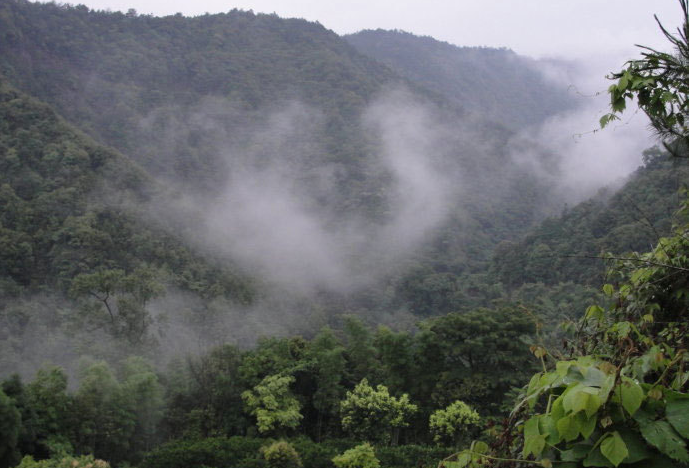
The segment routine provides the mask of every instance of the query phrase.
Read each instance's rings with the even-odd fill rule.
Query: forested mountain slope
[[[211,234],[217,239],[231,238],[226,226],[241,226],[248,217],[256,221],[255,212],[234,213],[242,203],[251,208],[255,199],[268,203],[293,195],[307,225],[318,224],[327,237],[323,244],[350,245],[363,241],[339,238],[340,233],[358,231],[362,225],[375,232],[355,238],[402,238],[403,249],[425,264],[442,262],[443,269],[476,271],[488,261],[494,244],[502,239],[516,239],[548,210],[554,199],[542,196],[550,184],[511,160],[511,147],[517,143],[531,149],[547,166],[554,159],[532,143],[511,141],[512,131],[488,120],[483,112],[469,113],[437,93],[421,88],[385,66],[361,54],[341,38],[317,24],[240,11],[189,18],[180,16],[158,17],[91,11],[86,8],[15,0],[0,5],[0,71],[16,86],[45,102],[100,143],[114,147],[138,163],[152,177],[202,202],[191,211],[206,212],[211,205],[220,207],[200,223],[193,222],[189,230],[218,222],[224,231]],[[409,242],[400,231],[424,233],[424,242]],[[294,226],[280,224],[278,215],[272,227],[275,232],[291,232]],[[241,252],[266,250],[266,243],[251,249],[240,246]],[[356,247],[366,257],[371,247]],[[240,233],[254,241],[252,230]],[[205,240],[206,232],[198,232],[194,238]],[[232,207],[226,221],[228,199]],[[401,170],[415,164],[415,171]],[[310,218],[316,211],[317,224]]]
[[[615,255],[643,251],[656,243],[660,237],[668,235],[682,194],[680,190],[687,186],[688,170],[688,159],[674,158],[656,148],[645,151],[644,165],[631,175],[625,184],[618,190],[602,189],[599,194],[586,201],[564,210],[560,216],[548,218],[519,242],[502,242],[495,250],[491,270],[504,285],[511,288],[527,283],[553,284],[564,281],[595,285],[604,281],[605,263],[593,257],[611,253]]]
[[[52,353],[52,359],[62,360],[104,333],[121,340],[130,350],[149,345],[158,328],[152,328],[153,317],[147,307],[148,302],[172,287],[205,300],[220,298],[236,304],[250,303],[255,293],[251,280],[226,263],[213,262],[188,246],[170,227],[153,222],[140,207],[165,190],[134,163],[115,151],[99,145],[61,119],[49,106],[25,95],[2,80],[0,84],[0,260],[0,367],[17,370],[22,366],[32,367],[31,358],[44,359]],[[77,339],[55,344],[54,339],[67,332]],[[41,348],[45,354],[31,352]]]
[[[558,84],[549,80],[539,68],[544,66],[536,60],[520,56],[508,49],[499,49],[484,47],[460,47],[428,37],[423,37],[400,31],[388,31],[379,29],[362,31],[345,37],[357,50],[389,66],[399,74],[429,89],[441,94],[470,111],[480,113],[511,128],[519,128],[539,123],[551,115],[574,106],[574,99],[566,93],[566,84]]]
[[[183,235],[181,241],[227,262],[246,252],[259,252],[261,272],[284,268],[294,278],[302,267],[319,281],[333,271],[317,269],[320,263],[345,263],[327,286],[337,292],[318,307],[330,312],[349,310],[376,317],[406,311],[420,317],[487,305],[523,283],[567,281],[572,277],[544,278],[542,273],[523,275],[519,272],[537,270],[517,244],[501,244],[491,274],[485,270],[498,242],[517,242],[550,209],[559,204],[558,190],[527,167],[514,163],[510,154],[516,145],[535,154],[547,171],[557,171],[554,157],[531,142],[517,140],[509,129],[486,119],[493,96],[510,95],[495,104],[523,122],[535,122],[571,103],[526,61],[507,50],[466,49],[398,32],[367,31],[347,38],[355,46],[376,52],[393,70],[361,54],[341,38],[317,24],[240,11],[189,18],[180,16],[156,17],[93,11],[86,8],[15,0],[0,5],[0,68],[11,82],[47,102],[99,142],[114,147],[139,164],[151,185],[175,189],[172,206],[160,206],[160,196],[148,203],[147,222],[171,226]],[[358,293],[340,286],[385,264],[369,284],[357,283]],[[133,233],[120,235],[123,250],[132,251]],[[263,239],[255,234],[268,226],[277,235]],[[323,248],[325,252],[303,247],[302,237]],[[411,76],[410,69],[432,74],[444,70],[445,75]],[[409,232],[419,232],[415,241],[406,240]],[[403,77],[432,88],[429,92]],[[453,66],[436,67],[434,59]],[[36,255],[45,264],[45,251]]]
[[[323,157],[355,166],[366,150],[352,135],[357,131],[355,117],[382,84],[398,78],[389,69],[358,53],[336,35],[318,24],[235,10],[229,13],[188,18],[176,15],[163,18],[91,11],[86,8],[33,3],[20,0],[3,3],[0,13],[3,39],[0,45],[1,71],[15,84],[52,105],[68,119],[93,136],[131,156],[156,174],[186,180],[198,187],[214,188],[223,180],[224,168],[215,144],[218,137],[209,132],[208,126],[214,124],[230,130],[230,143],[258,122],[268,107],[280,107],[294,99],[324,111]],[[196,114],[204,114],[209,124],[191,121]]]
[[[306,167],[302,182],[309,184],[310,171],[326,166],[333,168],[336,195],[317,195],[338,210],[385,211],[385,176],[374,172],[371,163],[380,147],[372,143],[371,130],[363,127],[361,117],[373,100],[401,83],[414,88],[412,96],[444,108],[442,119],[467,128],[472,132],[444,145],[464,145],[463,152],[450,155],[466,171],[486,182],[492,166],[506,159],[505,145],[510,135],[502,126],[483,121],[483,113],[470,119],[460,106],[444,106],[445,98],[412,85],[385,66],[361,54],[336,35],[317,24],[240,11],[189,18],[174,16],[162,18],[90,11],[86,8],[32,3],[21,0],[4,3],[0,9],[0,22],[3,38],[0,44],[0,69],[15,85],[55,107],[57,111],[101,142],[113,146],[134,159],[156,177],[168,177],[192,190],[218,193],[238,155],[252,153],[254,158],[289,159],[285,149],[277,152],[253,140],[257,127],[266,128],[269,134],[281,132],[271,127],[270,115],[281,112],[297,101],[315,114],[302,122],[293,114],[282,117],[304,127],[303,134],[291,135],[293,147],[297,138],[309,142],[297,148]],[[524,206],[526,219],[532,206]]]

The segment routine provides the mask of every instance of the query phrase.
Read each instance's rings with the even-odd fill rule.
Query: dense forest
[[[578,106],[566,89],[545,76],[540,63],[506,49],[464,48],[398,31],[365,31],[342,38],[317,23],[237,10],[194,17],[96,11],[83,6],[13,0],[0,3],[0,468],[173,467],[339,468],[579,466],[684,467],[688,460],[687,2],[683,0],[684,24],[676,32],[661,28],[670,44],[668,53],[648,49],[612,77],[610,113],[601,118],[602,133],[626,107],[638,107],[649,119],[660,143],[641,154],[639,169],[584,199],[571,199],[558,184],[567,177],[560,154],[524,131]],[[530,165],[514,156],[530,154]]]
[[[444,96],[475,113],[482,113],[492,120],[511,128],[520,128],[535,124],[575,104],[575,98],[545,76],[538,62],[519,55],[508,49],[499,49],[475,47],[459,47],[427,37],[420,37],[401,31],[369,30],[346,36],[346,40],[361,52],[387,65],[404,77]]]

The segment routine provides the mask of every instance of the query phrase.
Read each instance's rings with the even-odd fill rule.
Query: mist
[[[368,176],[386,181],[382,201],[384,214],[373,220],[360,210],[343,211],[330,202],[336,195],[345,169],[336,162],[315,168],[309,165],[309,159],[320,151],[318,136],[321,131],[319,111],[295,101],[271,114],[262,126],[255,128],[241,148],[218,143],[229,168],[228,176],[220,195],[213,199],[193,202],[202,214],[203,224],[199,235],[207,249],[234,260],[267,281],[308,293],[323,289],[339,292],[350,291],[374,282],[390,268],[424,242],[428,234],[446,219],[449,205],[461,187],[442,167],[445,148],[442,138],[443,125],[424,104],[403,89],[395,89],[380,94],[361,115],[362,130],[370,136],[375,155],[364,163]]]
[[[522,130],[516,138],[533,140],[553,156],[554,164],[545,165],[538,154],[518,148],[512,151],[511,155],[514,161],[529,168],[546,180],[551,180],[556,188],[558,202],[574,204],[595,195],[598,189],[606,186],[617,187],[642,163],[642,152],[656,143],[648,127],[650,122],[643,113],[638,111],[635,103],[628,103],[628,110],[617,120],[601,130],[598,119],[610,111],[608,89],[613,82],[606,78],[610,73],[623,68],[626,58],[614,55],[575,61],[555,58],[538,60],[536,67],[551,81],[569,92],[576,99],[577,107],[555,114],[541,124]]]

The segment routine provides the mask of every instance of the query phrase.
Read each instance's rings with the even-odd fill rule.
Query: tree
[[[460,442],[462,437],[468,434],[471,427],[478,427],[480,420],[479,414],[468,405],[463,402],[458,400],[453,403],[444,409],[440,409],[436,411],[430,416],[429,423],[429,428],[436,443],[443,443],[456,445]]]
[[[360,439],[375,442],[389,442],[396,445],[399,429],[407,426],[409,417],[417,411],[417,406],[410,403],[408,395],[404,394],[399,398],[392,397],[389,393],[388,388],[380,384],[375,389],[370,386],[367,379],[363,379],[352,391],[348,391],[345,399],[341,403],[341,423],[344,430]]]
[[[338,414],[339,404],[345,390],[342,384],[346,371],[344,354],[345,350],[333,332],[330,328],[323,328],[312,341],[309,347],[308,356],[313,362],[316,386],[312,399],[313,404],[318,412],[317,429],[317,439],[320,439],[324,416],[327,417]]]
[[[36,461],[30,456],[25,456],[17,467],[18,468],[110,468],[110,465],[106,461],[97,459],[90,455],[75,457],[69,456]]]
[[[269,468],[302,468],[302,462],[299,455],[292,445],[285,441],[278,441],[262,449],[263,458],[265,459]]]
[[[380,468],[380,463],[375,454],[374,448],[368,443],[364,443],[346,451],[342,454],[337,456],[332,459],[334,465],[338,468]]]
[[[498,413],[504,396],[512,387],[517,387],[536,369],[535,364],[524,344],[523,338],[533,335],[535,330],[534,318],[518,307],[502,307],[495,309],[480,309],[461,314],[455,313],[420,323],[421,332],[418,337],[421,366],[418,371],[430,382],[437,383],[428,397],[436,403],[436,407],[449,405],[456,400],[462,400],[486,413]]]
[[[296,380],[291,376],[272,375],[265,378],[251,390],[243,391],[242,396],[247,412],[256,417],[257,425],[260,433],[281,433],[288,429],[293,429],[298,426],[302,418],[300,411],[300,404],[290,391],[290,385]]]
[[[74,409],[79,419],[77,444],[76,449],[78,453],[91,453],[111,461],[127,460],[131,455],[130,451],[132,438],[136,425],[136,418],[129,400],[132,396],[123,393],[122,388],[109,365],[104,361],[83,362],[80,374],[80,385],[74,397]]]
[[[17,449],[18,438],[21,427],[21,417],[19,412],[10,398],[0,389],[0,468],[10,468],[16,465],[20,458],[20,455]]]
[[[135,425],[132,437],[131,449],[133,454],[142,453],[151,449],[155,440],[157,426],[162,414],[163,400],[163,389],[159,382],[158,377],[149,363],[140,357],[130,357],[123,363],[123,376],[120,390],[124,401],[127,405],[127,409],[135,415]]]
[[[145,337],[151,322],[146,306],[149,301],[162,293],[164,288],[156,281],[154,269],[147,267],[141,267],[128,274],[119,269],[100,270],[94,273],[85,273],[77,275],[72,281],[70,291],[71,295],[76,298],[88,296],[102,304],[106,311],[111,332],[117,336],[124,336],[131,344],[140,344]]]
[[[53,366],[40,369],[37,373],[35,379],[26,386],[27,401],[35,415],[34,427],[36,442],[36,455],[44,457],[56,455],[60,452],[70,451],[72,447],[68,438],[69,431],[68,427],[73,421],[72,417],[73,411],[73,399],[67,392],[67,376],[63,369],[59,367]]]
[[[179,373],[168,376],[168,398],[166,414],[164,420],[169,436],[174,437],[186,436],[201,437],[208,437],[216,435],[237,435],[242,433],[247,424],[246,418],[243,412],[241,392],[248,387],[243,385],[239,370],[243,354],[236,346],[224,345],[214,349],[210,353],[195,358],[190,357]]]
[[[371,332],[358,317],[350,315],[345,317],[344,329],[346,336],[346,355],[348,359],[348,363],[349,377],[352,383],[357,382],[366,377],[371,377],[377,366],[375,361],[376,351],[373,345],[373,338]]]
[[[22,383],[19,374],[14,374],[4,381],[0,388],[13,402],[20,414],[22,423],[17,446],[21,454],[35,454],[37,449],[37,426],[38,421],[36,411],[30,403],[26,386]]]

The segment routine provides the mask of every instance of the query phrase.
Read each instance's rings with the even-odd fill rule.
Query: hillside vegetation
[[[430,90],[435,91],[471,112],[485,115],[493,121],[500,122],[510,128],[517,129],[540,123],[550,116],[575,106],[575,101],[566,91],[567,84],[559,84],[547,78],[545,65],[529,58],[520,56],[508,49],[497,49],[485,47],[460,47],[428,37],[422,37],[401,31],[387,31],[379,29],[362,31],[345,37],[358,51],[387,65],[404,77]]]
[[[342,38],[317,23],[237,10],[192,18],[92,11],[86,7],[12,0],[0,3],[0,468],[360,468],[565,466],[679,467],[687,465],[687,193],[688,161],[676,133],[687,139],[687,71],[655,76],[655,68],[632,61],[610,90],[613,111],[600,121],[604,127],[636,96],[643,112],[651,116],[664,148],[648,148],[638,169],[614,187],[604,187],[585,201],[567,204],[558,185],[560,155],[519,132],[573,105],[567,94],[544,78],[539,64],[505,49],[463,48],[400,32],[366,31]],[[668,67],[687,58],[687,21],[675,55],[644,56]],[[522,164],[514,153],[529,154],[535,165]]]

